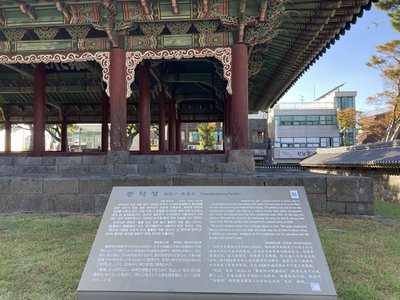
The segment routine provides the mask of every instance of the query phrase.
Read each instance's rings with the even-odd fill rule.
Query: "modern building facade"
[[[270,149],[270,145],[268,137],[268,116],[267,112],[259,112],[256,114],[249,114],[249,146],[251,150],[256,164],[260,164],[261,165],[265,164],[269,162],[270,152],[269,154]]]
[[[284,103],[276,105],[269,113],[269,131],[272,147],[271,158],[274,163],[296,163],[314,153],[315,153],[317,148],[339,147],[343,145],[343,135],[337,123],[337,113],[340,109],[349,108],[355,108],[355,102],[356,92],[352,91],[349,92],[339,91],[339,86],[318,98],[314,102],[292,103]],[[354,129],[350,129],[347,134],[348,138],[347,145],[353,145],[355,141]]]
[[[315,101],[320,102],[334,102],[336,106],[337,111],[345,109],[355,109],[356,107],[355,103],[355,99],[357,95],[357,91],[340,91],[340,89],[344,84],[338,86],[316,99]],[[340,146],[351,146],[356,144],[356,128],[343,129],[340,129]]]

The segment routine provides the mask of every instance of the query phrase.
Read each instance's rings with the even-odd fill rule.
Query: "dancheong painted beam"
[[[34,71],[38,64],[44,63],[46,76],[46,122],[102,122],[102,91],[111,96],[112,81],[124,85],[126,108],[122,112],[126,117],[126,122],[139,122],[140,95],[139,86],[140,78],[139,65],[149,61],[150,80],[146,93],[149,97],[150,123],[159,122],[159,91],[165,91],[165,102],[174,97],[177,117],[181,122],[201,120],[218,121],[227,120],[226,114],[243,121],[247,112],[265,110],[272,106],[315,61],[371,6],[371,0],[336,0],[328,1],[310,0],[294,1],[276,0],[146,0],[124,1],[109,0],[65,1],[0,1],[0,122],[34,122]],[[112,68],[111,51],[119,49],[126,70],[117,81],[109,76]],[[247,53],[247,67],[241,69],[235,66],[233,49],[244,49]],[[233,96],[231,106],[227,109],[228,94]],[[245,133],[234,132],[231,134],[241,136]],[[112,114],[115,108],[109,107]]]

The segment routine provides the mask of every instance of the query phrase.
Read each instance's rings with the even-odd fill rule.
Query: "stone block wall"
[[[106,177],[90,176],[70,178],[62,177],[0,177],[0,213],[32,212],[37,213],[103,213],[113,186],[304,186],[313,212],[324,212],[356,215],[360,214],[373,215],[373,206],[372,179],[363,177],[312,175],[306,172],[299,172],[295,174],[256,174],[248,175],[220,174],[216,173],[176,175],[158,174],[119,176],[115,175]]]
[[[195,155],[130,155],[129,152],[111,152],[106,155],[80,156],[54,157],[0,157],[0,176],[13,176],[30,177],[34,176],[45,177],[53,176],[62,177],[91,176],[111,176],[115,175],[122,176],[136,174],[156,174],[163,173],[167,174],[188,173],[208,172],[231,173],[236,173],[241,171],[241,166],[237,163],[228,163],[228,154],[215,154],[209,155],[205,154]]]
[[[400,203],[400,173],[392,173],[382,170],[377,169],[373,170],[353,170],[345,169],[315,168],[310,170],[313,172],[323,174],[332,174],[346,176],[355,176],[370,177],[373,182],[373,191],[372,191],[374,198],[378,200],[396,203]]]

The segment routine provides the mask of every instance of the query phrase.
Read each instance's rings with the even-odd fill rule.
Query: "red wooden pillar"
[[[11,123],[9,119],[10,118],[6,118],[5,123],[5,151],[6,153],[10,153],[11,151],[11,136],[12,128]]]
[[[151,152],[150,139],[150,127],[151,123],[150,116],[150,101],[151,97],[150,90],[150,65],[147,60],[139,66],[140,77],[139,88],[140,99],[139,104],[139,118],[140,134],[139,132],[140,140],[140,154],[148,154]]]
[[[176,120],[176,151],[181,151],[181,124],[180,120]]]
[[[231,132],[233,140],[233,149],[249,149],[248,134],[248,62],[248,46],[245,44],[235,44],[232,48],[232,87],[233,91],[231,99],[231,120],[233,121],[231,124]]]
[[[45,101],[46,103],[45,95],[46,81],[45,64],[38,64],[34,71],[34,125],[33,148],[33,156],[43,156],[45,151],[45,117],[46,119],[45,110]]]
[[[176,150],[176,142],[175,138],[176,132],[176,117],[175,100],[170,98],[169,103],[168,122],[168,141],[169,149],[168,147],[169,152],[175,152]]]
[[[159,93],[159,151],[165,151],[165,101],[166,97],[165,96],[165,92],[164,88],[161,87]]]
[[[103,152],[107,152],[108,150],[108,133],[109,127],[108,129],[109,115],[109,99],[105,91],[102,91],[102,118],[101,139],[101,148]]]
[[[231,95],[229,94],[227,94],[225,98],[224,109],[224,135],[230,134],[231,116]]]
[[[68,152],[68,143],[67,128],[68,124],[63,119],[61,126],[61,152]]]
[[[127,151],[127,139],[126,135],[127,115],[126,92],[127,92],[126,69],[126,58],[124,49],[114,48],[110,50],[110,80],[109,84],[110,96],[110,112],[111,134],[111,151]]]

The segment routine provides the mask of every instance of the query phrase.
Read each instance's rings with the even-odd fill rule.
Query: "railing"
[[[279,164],[267,165],[261,164],[257,164],[255,165],[256,169],[265,170],[270,169],[277,170],[292,169],[301,170],[305,170],[309,168],[302,166],[301,166],[297,164]]]

